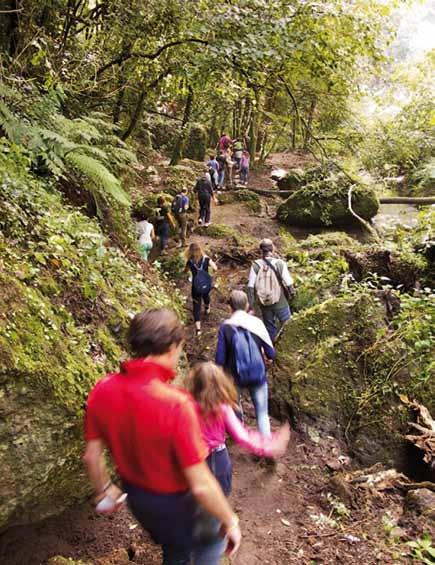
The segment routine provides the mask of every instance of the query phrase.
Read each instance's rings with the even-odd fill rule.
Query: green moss
[[[0,167],[2,197],[0,204],[0,251],[2,259],[0,273],[0,412],[6,423],[0,430],[0,471],[6,478],[0,487],[0,497],[8,502],[0,509],[0,527],[40,519],[54,512],[60,512],[74,501],[82,500],[90,487],[83,474],[81,464],[83,411],[87,395],[93,384],[107,372],[116,369],[121,358],[127,354],[124,348],[124,332],[132,315],[147,307],[170,307],[184,317],[184,300],[175,287],[155,269],[149,267],[145,272],[119,249],[110,245],[97,222],[89,219],[76,209],[64,205],[60,193],[22,171],[4,170]]]
[[[285,414],[290,409],[297,421],[310,423],[347,441],[350,450],[366,464],[382,461],[391,465],[401,465],[405,456],[404,436],[409,415],[398,398],[399,392],[423,403],[431,410],[435,410],[433,394],[435,375],[433,361],[433,309],[425,298],[407,299],[405,309],[397,320],[395,330],[385,325],[385,308],[372,292],[355,292],[351,295],[345,295],[327,301],[296,314],[286,326],[278,343],[278,361],[274,371],[273,385],[271,390],[273,405],[279,406]]]
[[[184,156],[190,159],[197,161],[203,161],[206,155],[207,143],[207,132],[203,125],[199,124],[194,124],[189,128],[189,133],[184,151]]]
[[[229,238],[238,236],[238,232],[233,228],[224,224],[213,224],[208,227],[198,227],[195,229],[195,233],[209,237],[218,239],[223,238]]]
[[[262,210],[260,197],[255,193],[248,190],[241,190],[235,191],[224,192],[220,194],[218,198],[220,204],[230,204],[238,202],[243,202],[248,210],[254,214],[259,214]]]
[[[336,167],[334,162],[324,167],[310,170],[305,172],[303,178],[303,185],[283,203],[278,207],[277,216],[279,220],[291,225],[310,226],[346,226],[354,224],[356,220],[348,210],[348,189],[353,185],[352,200],[352,207],[356,213],[364,219],[369,220],[376,215],[379,205],[376,193],[372,188],[361,183],[352,182],[349,177]]]

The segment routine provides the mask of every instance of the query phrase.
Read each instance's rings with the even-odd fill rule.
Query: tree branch
[[[180,45],[187,43],[198,43],[204,45],[209,45],[208,41],[197,38],[189,38],[172,41],[162,46],[153,53],[136,53],[132,52],[121,55],[99,68],[96,73],[97,79],[100,75],[113,66],[121,64],[131,58],[144,58],[150,60],[154,60],[158,58],[164,51],[172,47]]]

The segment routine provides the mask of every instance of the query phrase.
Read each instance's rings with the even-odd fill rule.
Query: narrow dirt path
[[[387,540],[382,520],[388,511],[389,516],[400,515],[402,506],[398,496],[393,493],[374,499],[367,497],[357,502],[349,499],[346,511],[338,512],[338,500],[333,496],[331,462],[336,462],[343,449],[332,437],[320,437],[310,429],[305,434],[293,431],[288,451],[273,470],[262,461],[247,454],[229,442],[234,468],[234,489],[230,500],[240,517],[244,537],[242,547],[235,562],[240,565],[266,564],[275,565],[293,564],[304,565],[319,563],[336,564],[371,564],[407,563],[408,559],[392,555],[393,551]],[[97,516],[90,504],[75,509],[36,525],[9,530],[1,539],[0,562],[9,565],[30,565],[45,564],[49,558],[58,555],[98,565],[121,565],[131,562],[141,565],[156,565],[161,562],[160,553],[126,509],[111,517]],[[249,264],[221,263],[217,279],[218,290],[213,291],[212,312],[204,322],[202,337],[194,338],[192,324],[186,349],[189,362],[213,358],[218,325],[229,315],[226,299],[230,288],[243,288],[246,283]],[[258,242],[262,237],[271,237],[279,244],[279,227],[270,214],[274,204],[264,199],[261,214],[254,215],[241,203],[216,206],[213,210],[212,223],[225,224]],[[200,242],[217,261],[231,246],[231,240],[194,235],[192,239]],[[268,169],[250,179],[254,186],[270,186]],[[246,403],[248,424],[255,425],[250,403]],[[274,166],[285,166],[284,157],[275,156]],[[188,295],[190,286],[187,280],[180,285]],[[298,164],[293,155],[292,164]]]

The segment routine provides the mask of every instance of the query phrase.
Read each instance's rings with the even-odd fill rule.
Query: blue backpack
[[[238,386],[243,387],[257,386],[261,385],[264,380],[265,369],[264,368],[264,361],[259,347],[251,334],[248,330],[238,327],[234,327],[234,332],[232,338],[232,349],[234,357],[234,367],[236,371],[235,379]]]
[[[204,268],[205,259],[204,257],[199,267],[192,262],[192,263],[196,270],[196,274],[193,278],[193,289],[195,294],[203,296],[209,294],[212,288],[212,278],[210,274]]]

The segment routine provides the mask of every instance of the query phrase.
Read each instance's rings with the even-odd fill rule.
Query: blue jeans
[[[218,183],[217,183],[219,187],[223,187],[225,178],[225,171],[224,169],[218,172]]]
[[[246,183],[247,183],[248,179],[249,170],[248,167],[241,167],[240,172],[240,181]]]
[[[159,237],[160,241],[160,250],[163,251],[166,247],[169,238],[170,228],[169,224],[165,223],[160,226],[157,233]]]
[[[226,539],[217,539],[216,541],[206,544],[197,546],[193,551],[179,549],[168,546],[163,546],[163,565],[191,565],[193,560],[193,565],[218,565],[226,547]]]
[[[278,328],[277,324],[279,321],[281,325],[289,319],[291,315],[291,311],[288,305],[282,308],[277,308],[273,306],[263,307],[261,309],[263,321],[270,336],[273,342],[278,334]]]
[[[257,426],[260,433],[265,436],[271,436],[270,422],[268,412],[268,385],[266,380],[263,384],[256,387],[247,387],[249,391],[254,407],[256,416]],[[243,413],[241,404],[239,401],[240,411],[243,419]]]

